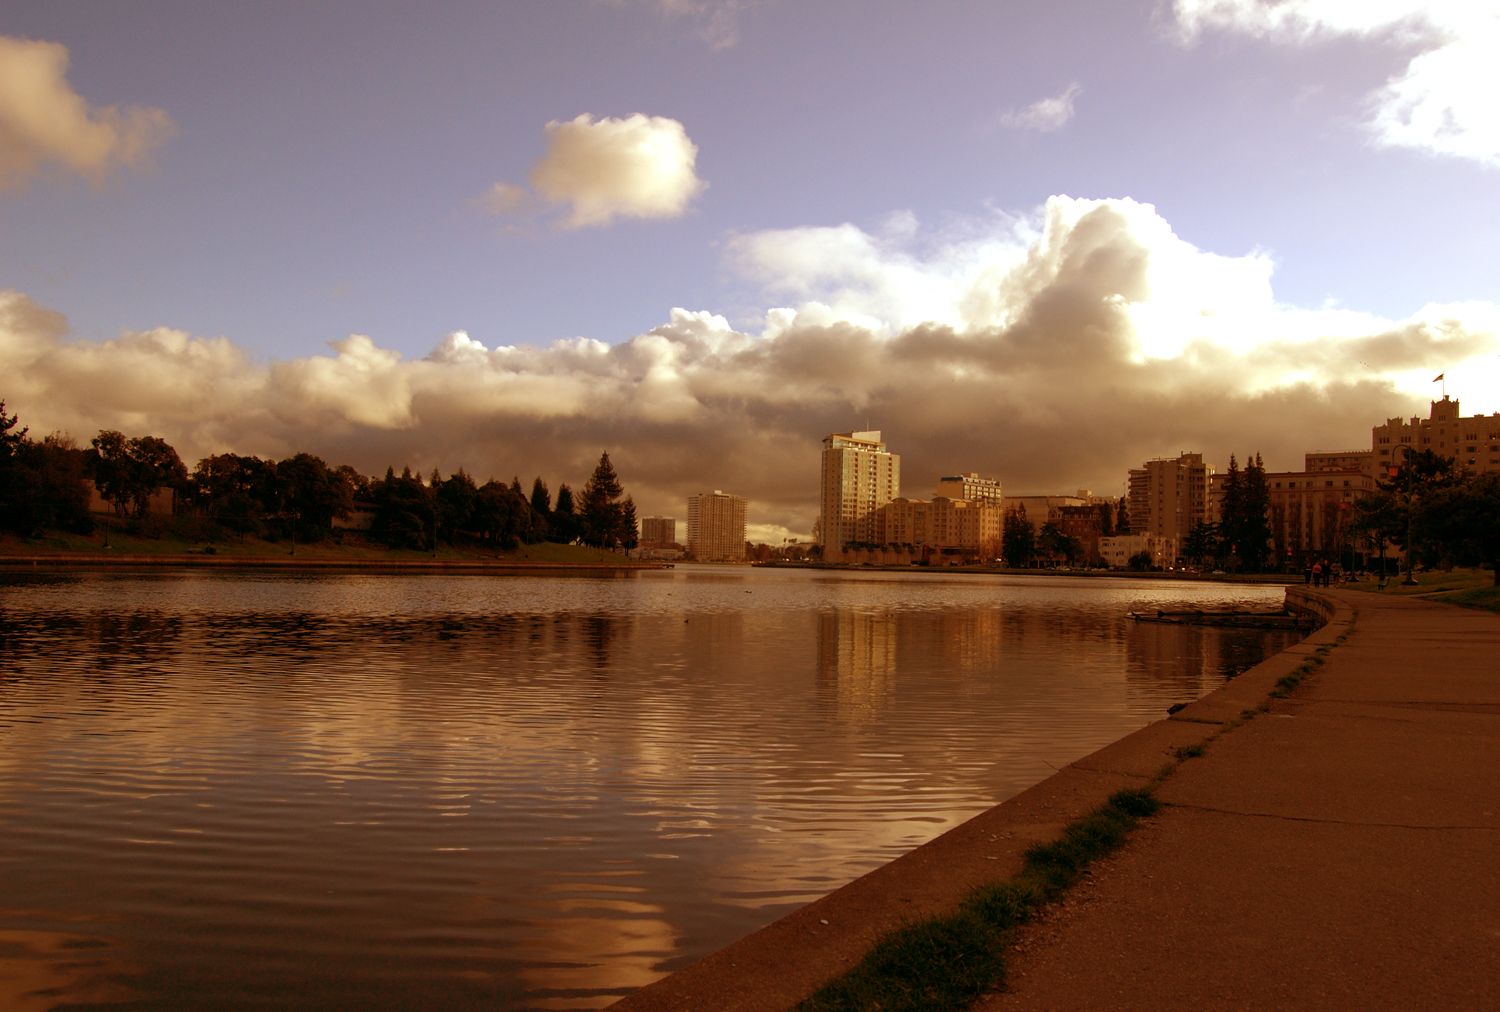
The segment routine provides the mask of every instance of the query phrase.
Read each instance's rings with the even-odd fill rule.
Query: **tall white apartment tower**
[[[876,510],[900,496],[900,457],[890,453],[877,430],[830,434],[823,441],[821,484],[821,543],[827,551],[838,552],[851,542],[877,543],[883,541],[884,529]]]

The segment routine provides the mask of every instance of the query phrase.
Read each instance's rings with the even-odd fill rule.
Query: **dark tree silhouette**
[[[579,511],[585,543],[599,548],[613,547],[633,538],[635,531],[625,531],[623,505],[620,501],[623,490],[607,453],[602,454],[599,462],[582,491]]]

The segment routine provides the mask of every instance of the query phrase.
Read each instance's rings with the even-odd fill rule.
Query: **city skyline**
[[[1260,451],[1271,469],[1295,469],[1305,452],[1356,449],[1381,419],[1425,415],[1438,373],[1471,414],[1500,411],[1500,284],[1485,267],[1500,225],[1494,11],[1486,5],[1398,3],[1363,9],[1232,0],[1012,6],[960,2],[869,12],[851,4],[575,2],[533,8],[458,4],[426,17],[389,5],[201,11],[191,5],[13,4],[0,22],[0,397],[39,433],[63,429],[84,442],[101,428],[166,438],[189,460],[222,451],[280,457],[303,450],[377,474],[387,466],[577,483],[607,450],[643,513],[672,511],[702,487],[733,487],[750,500],[752,541],[808,536],[817,513],[815,445],[827,432],[883,429],[899,441],[913,489],[974,469],[1026,491],[1087,487],[1118,494],[1124,467],[1191,449],[1216,462]]]

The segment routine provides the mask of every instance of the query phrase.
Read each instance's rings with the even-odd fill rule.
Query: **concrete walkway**
[[[1205,757],[1186,762],[1157,792],[1168,806],[1072,900],[1022,937],[1006,990],[979,1003],[985,1010],[1182,1009],[1500,1009],[1500,616],[1418,601],[1338,591],[1330,596],[1359,610],[1353,633],[1287,701],[1209,744]]]
[[[1014,874],[1027,844],[1048,838],[1120,787],[1144,783],[1182,746],[1206,742],[1206,755],[1185,761],[1158,793],[1170,805],[1056,909],[1020,935],[1006,989],[980,1000],[982,1010],[1209,1009],[1490,1009],[1500,1002],[1500,615],[1352,592],[1325,592],[1307,602],[1331,618],[1328,626],[1175,715],[1113,744],[892,863],[616,1004],[619,1010],[785,1010],[860,957],[880,936],[909,918],[951,911],[972,886]],[[1351,635],[1292,696],[1224,734],[1220,726],[1262,703],[1277,681],[1346,631]]]

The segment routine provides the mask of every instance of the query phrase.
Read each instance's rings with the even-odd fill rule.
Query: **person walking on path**
[[[1304,585],[1311,586],[1313,579],[1313,566],[1310,560],[1305,559],[1303,567],[1304,577]]]
[[[1312,582],[1313,586],[1321,586],[1322,582],[1323,567],[1321,560],[1317,560],[1312,564],[1311,571]]]

